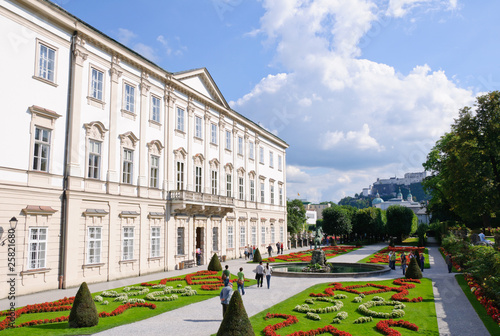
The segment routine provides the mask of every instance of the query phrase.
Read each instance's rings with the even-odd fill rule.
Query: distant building
[[[315,225],[317,220],[317,212],[313,210],[307,210],[306,213],[306,223],[310,225]]]
[[[409,208],[416,214],[418,219],[418,223],[422,223],[429,224],[430,220],[430,217],[427,213],[426,207],[419,203],[413,201],[411,191],[409,193],[406,200],[404,199],[400,188],[396,197],[385,201],[380,197],[379,193],[377,193],[376,198],[372,201],[372,205],[383,210],[387,210],[390,206],[394,205],[398,205],[403,206]]]
[[[383,179],[377,178],[377,181],[373,183],[373,186],[363,189],[363,194],[368,193],[375,196],[378,192],[381,195],[396,195],[397,190],[402,187],[406,189],[410,187],[415,188],[421,189],[420,183],[424,180],[427,175],[426,171],[422,172],[412,173],[406,173],[403,178],[392,177],[388,179]],[[415,184],[419,184],[418,188]],[[416,193],[420,195],[422,193]]]
[[[323,219],[322,215],[322,211],[326,208],[327,208],[331,207],[331,203],[321,204],[314,204],[306,202],[304,205],[307,213],[307,211],[312,211],[316,212],[316,219]],[[315,221],[314,224],[316,223]]]

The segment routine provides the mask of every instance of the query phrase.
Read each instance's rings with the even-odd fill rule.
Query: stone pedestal
[[[311,264],[318,264],[322,266],[324,266],[326,263],[326,258],[324,250],[318,249],[312,252]]]

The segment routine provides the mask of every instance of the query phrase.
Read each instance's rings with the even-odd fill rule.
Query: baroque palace
[[[5,240],[11,216],[19,220],[15,230],[15,270],[7,269],[8,243],[0,247],[0,274],[16,274],[16,295],[52,289],[76,286],[85,281],[92,283],[175,269],[185,262],[195,260],[197,248],[201,251],[201,263],[206,264],[214,253],[229,258],[240,258],[246,245],[261,247],[287,240],[286,205],[286,143],[282,140],[230,108],[207,70],[203,68],[175,73],[168,72],[52,3],[44,0],[0,1],[1,60],[4,81],[0,84],[3,95],[1,133],[4,144],[0,164],[0,222]],[[0,287],[0,299],[8,295],[7,285]]]

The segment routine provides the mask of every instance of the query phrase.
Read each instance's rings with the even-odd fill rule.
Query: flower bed
[[[386,247],[382,249],[376,253],[368,257],[367,263],[385,264],[389,264],[389,252],[396,252],[398,256],[397,255],[396,261],[396,265],[401,265],[401,261],[400,254],[405,251],[406,255],[407,265],[411,262],[408,254],[411,252],[416,251],[420,254],[424,253],[426,262],[426,268],[428,268],[428,255],[426,252],[424,247],[403,247],[399,246],[397,247]]]
[[[435,335],[439,334],[435,312],[435,306],[433,301],[432,282],[428,279],[397,279],[393,281],[334,283],[315,285],[312,290],[307,290],[256,315],[250,319],[255,333],[267,336],[278,336],[277,330],[280,329],[279,335],[295,336],[328,334],[339,335],[378,335],[382,333],[388,335],[400,335],[399,331],[393,328],[404,328],[424,334]],[[271,319],[284,319],[276,324],[270,323]],[[339,309],[333,309],[330,302],[334,302]],[[394,300],[393,296],[400,296],[401,300]],[[324,305],[317,308],[310,304]],[[404,320],[392,320],[404,316]],[[340,300],[338,305],[334,297]],[[339,297],[338,291],[344,292]],[[363,288],[368,289],[363,292]]]
[[[500,310],[496,306],[494,301],[485,297],[481,285],[478,284],[470,274],[464,274],[464,277],[471,291],[475,296],[478,301],[484,306],[489,316],[491,316],[494,321],[500,326]]]
[[[313,250],[307,250],[305,251],[297,252],[293,252],[289,254],[283,255],[276,255],[278,256],[263,259],[263,262],[278,262],[282,263],[291,262],[310,262],[312,257]],[[320,248],[325,252],[325,256],[328,258],[334,257],[338,255],[348,253],[360,247],[358,246],[328,246]]]

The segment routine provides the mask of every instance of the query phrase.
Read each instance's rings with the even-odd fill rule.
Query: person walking
[[[259,283],[261,288],[263,284],[264,268],[262,265],[262,260],[256,268],[256,273],[257,287],[259,287]]]
[[[276,243],[277,251],[278,256],[280,253],[280,243],[278,242]]]
[[[268,290],[270,287],[270,282],[271,278],[272,268],[273,267],[269,266],[269,263],[266,263],[266,267],[265,265],[264,270],[266,276],[267,286]]]
[[[245,260],[249,259],[248,258],[248,247],[246,247],[244,248],[244,252]]]
[[[283,254],[283,243],[281,243],[280,246],[281,250],[281,254]]]
[[[392,265],[393,251],[390,251],[388,255],[389,265],[390,268],[393,269]]]
[[[253,258],[253,250],[252,246],[248,246],[248,251],[249,259],[252,260]]]
[[[271,257],[272,257],[272,249],[273,251],[272,246],[270,243],[267,248],[268,252],[268,256]]]
[[[445,260],[446,263],[448,267],[448,272],[451,273],[452,269],[452,259],[451,254],[447,254]]]
[[[403,271],[403,275],[405,275],[406,267],[407,263],[406,256],[404,252],[402,252],[401,257],[401,266]]]
[[[423,272],[424,271],[425,257],[423,252],[420,256],[420,264],[421,272]]]
[[[391,257],[392,263],[392,270],[396,270],[396,258],[397,260],[396,252],[394,251]]]
[[[222,273],[222,279],[224,282],[224,286],[226,286],[230,279],[230,271],[228,269],[229,266],[227,265],[226,264],[225,269]]]
[[[222,306],[223,312],[223,318],[225,314],[230,301],[231,297],[233,293],[233,287],[232,289],[233,284],[230,282],[228,282],[228,284],[224,286],[220,293],[220,298]]]
[[[241,295],[245,295],[244,284],[244,276],[243,269],[244,268],[240,267],[239,271],[237,274],[238,279],[237,282],[237,288],[241,293]]]

